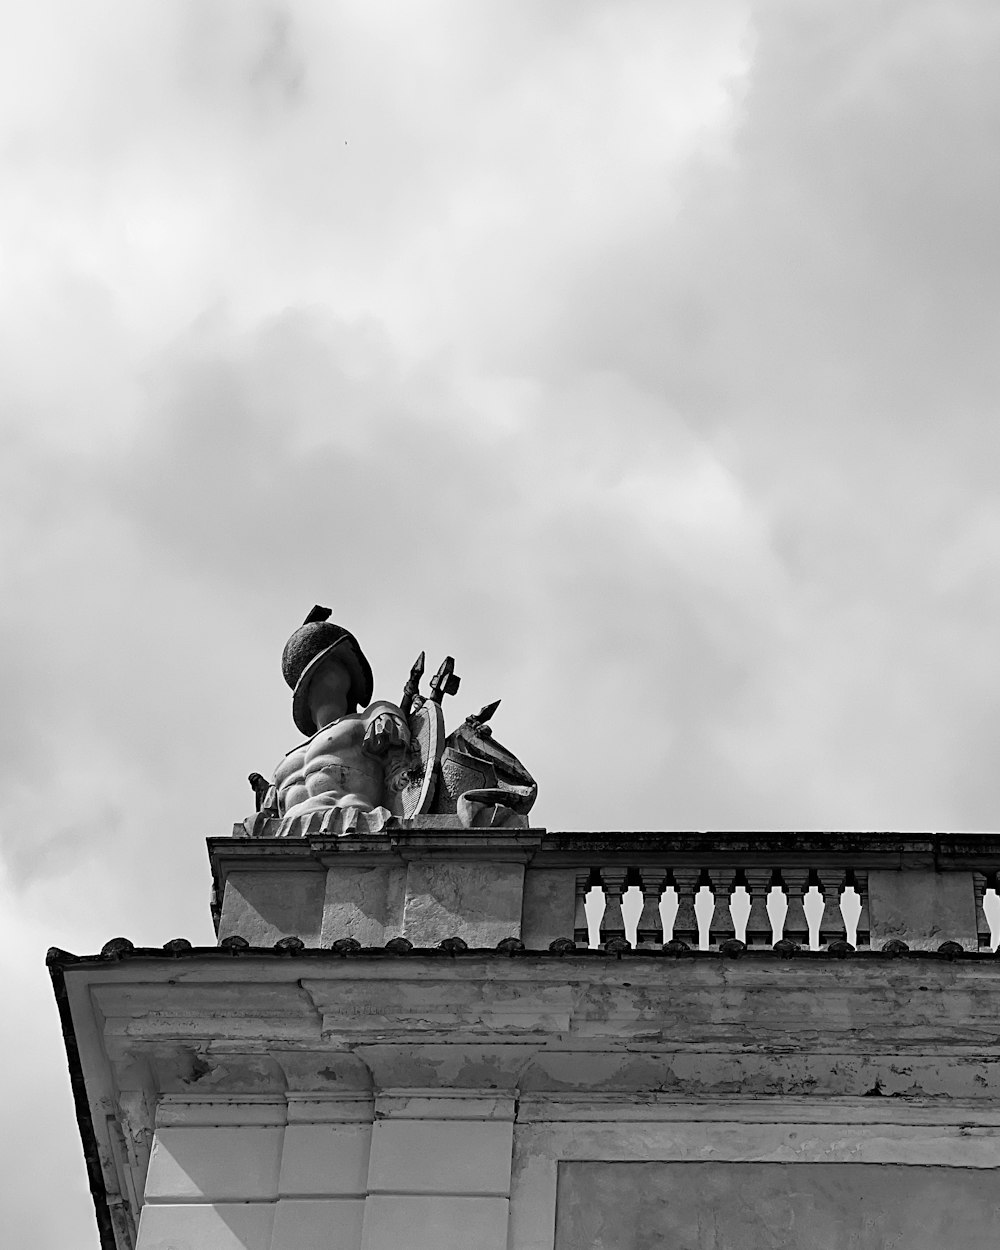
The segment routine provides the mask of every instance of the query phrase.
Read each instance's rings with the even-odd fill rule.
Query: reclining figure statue
[[[257,796],[257,814],[243,824],[252,836],[336,835],[377,832],[395,822],[431,814],[462,827],[525,826],[538,787],[519,761],[495,741],[486,722],[499,704],[488,705],[445,738],[442,699],[459,688],[450,656],[431,680],[430,696],[419,695],[424,655],[414,665],[399,705],[380,700],[372,702],[373,678],[370,666],[354,635],[329,620],[330,610],[317,605],[287,641],[282,658],[283,676],[292,690],[292,718],[306,738],[280,762],[270,783],[256,772],[249,778]]]

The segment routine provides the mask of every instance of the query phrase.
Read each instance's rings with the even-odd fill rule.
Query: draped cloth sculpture
[[[329,620],[330,610],[317,605],[287,641],[282,658],[283,676],[292,690],[292,716],[298,730],[308,736],[280,762],[270,783],[256,773],[249,778],[257,796],[257,814],[243,824],[252,836],[338,835],[377,832],[400,821],[433,815],[439,823],[466,827],[525,827],[538,786],[520,762],[494,739],[487,723],[499,701],[470,716],[449,736],[444,729],[443,698],[459,689],[452,658],[448,656],[432,679],[428,697],[419,694],[425,659],[421,652],[404,687],[400,703],[373,700],[373,671],[354,635]]]

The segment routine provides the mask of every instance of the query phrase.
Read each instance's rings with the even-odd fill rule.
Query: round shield
[[[437,769],[444,742],[443,712],[439,703],[429,700],[408,716],[407,721],[411,737],[409,748],[387,763],[385,771],[385,793],[384,804],[394,817],[409,819],[428,811],[433,800]]]

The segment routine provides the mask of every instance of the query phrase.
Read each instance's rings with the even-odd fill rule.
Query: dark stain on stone
[[[865,1092],[864,1097],[882,1097],[886,1096],[881,1084],[880,1078],[876,1078],[875,1082],[871,1089]]]
[[[327,1080],[334,1081],[338,1079],[338,1075],[336,1071],[329,1067],[318,1069],[318,1075]]]
[[[181,1078],[186,1084],[195,1084],[209,1074],[212,1070],[212,1065],[198,1055],[192,1056],[189,1076]]]

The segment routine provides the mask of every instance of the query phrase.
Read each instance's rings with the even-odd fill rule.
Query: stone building
[[[208,844],[217,893],[218,947],[140,949],[119,938],[95,956],[49,955],[104,1250],[548,1250],[733,1247],[987,1250],[1000,1228],[1000,972],[983,904],[996,883],[997,839],[985,835],[585,834],[525,828],[465,829],[426,815],[370,835],[218,838]],[[621,901],[630,886],[641,891],[641,914],[629,943]],[[605,894],[598,946],[589,946],[587,907]],[[732,891],[749,904],[744,941],[737,940]]]
[[[302,742],[281,761],[271,781],[252,773],[258,809],[227,838],[209,839],[218,945],[201,949],[180,938],[154,950],[113,938],[97,956],[49,955],[103,1250],[845,1250],[987,1250],[1000,1235],[1000,965],[986,911],[995,908],[1000,842],[988,835],[553,833],[527,825],[536,785],[521,763],[491,737],[492,703],[445,737],[442,700],[459,685],[449,656],[420,697],[421,654],[397,704],[372,700],[372,672],[355,638],[316,606],[288,641],[282,664]]]

